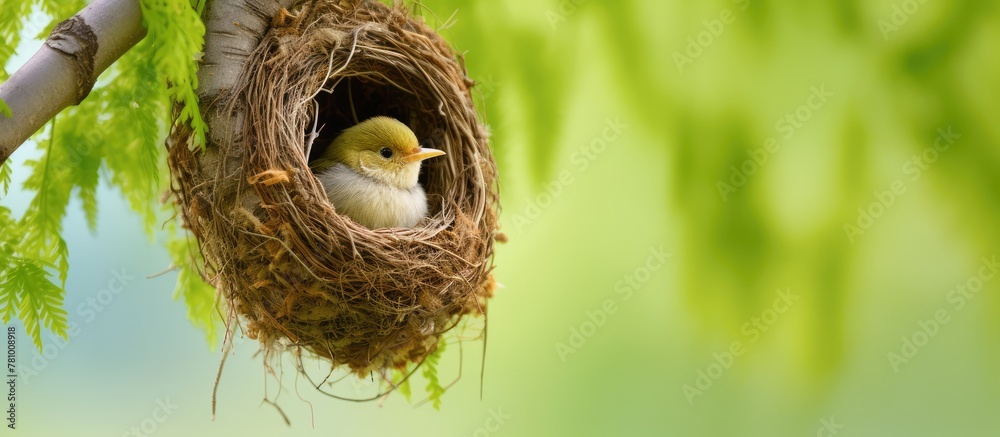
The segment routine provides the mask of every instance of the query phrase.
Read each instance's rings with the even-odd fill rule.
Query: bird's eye
[[[388,159],[392,157],[393,156],[393,152],[390,148],[386,147],[382,148],[379,152],[382,157]]]

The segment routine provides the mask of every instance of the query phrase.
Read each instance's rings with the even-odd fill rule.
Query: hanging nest
[[[193,146],[190,127],[175,126],[168,140],[172,186],[186,226],[198,241],[205,263],[204,277],[218,289],[232,320],[237,318],[249,337],[258,339],[266,351],[307,352],[361,375],[420,362],[434,350],[441,336],[467,315],[483,315],[494,288],[491,272],[494,239],[498,239],[496,167],[470,92],[472,85],[461,59],[445,40],[403,8],[372,1],[304,1],[290,11],[281,10],[251,56],[236,85],[202,108],[212,128],[205,150]],[[447,156],[425,162],[420,180],[428,195],[430,216],[414,228],[367,229],[335,211],[307,164],[309,155],[317,156],[341,130],[374,115],[388,115],[406,123],[427,146],[447,151]]]

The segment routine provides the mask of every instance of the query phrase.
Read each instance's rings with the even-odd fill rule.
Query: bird
[[[397,227],[406,228],[413,227],[428,214],[426,195],[418,180],[422,162],[427,159],[444,155],[445,151],[421,147],[415,134],[408,126],[396,119],[384,116],[375,116],[342,131],[321,155],[308,165],[323,186],[335,211],[370,229]]]

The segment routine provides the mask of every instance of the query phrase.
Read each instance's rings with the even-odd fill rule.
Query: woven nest
[[[232,321],[237,319],[249,337],[259,339],[266,351],[304,351],[361,375],[420,362],[434,350],[440,337],[467,315],[485,314],[486,302],[493,292],[492,266],[493,242],[498,234],[496,168],[470,92],[473,85],[460,58],[444,39],[404,9],[372,1],[307,1],[288,12],[280,11],[235,85],[202,109],[213,128],[204,151],[192,145],[191,129],[175,126],[168,141],[172,185],[186,225],[198,241],[205,263],[204,277],[218,289]],[[425,162],[420,180],[427,193],[431,216],[412,229],[368,229],[337,213],[307,165],[344,128],[374,115],[389,115],[406,123],[427,146],[445,150],[448,155]]]

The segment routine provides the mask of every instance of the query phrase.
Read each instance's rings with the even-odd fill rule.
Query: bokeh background
[[[26,435],[126,435],[137,425],[160,435],[350,435],[505,436],[606,435],[776,436],[999,435],[1000,279],[987,278],[1000,241],[1000,107],[1000,12],[995,1],[890,0],[818,2],[770,1],[524,0],[493,1],[424,0],[419,8],[465,56],[493,137],[502,177],[503,223],[511,242],[498,248],[496,275],[504,285],[491,304],[484,368],[482,342],[466,341],[443,356],[442,380],[461,378],[445,395],[440,411],[392,396],[383,403],[350,403],[322,397],[287,370],[277,399],[292,426],[261,399],[274,399],[279,384],[265,373],[252,341],[239,342],[222,375],[217,418],[210,417],[210,398],[221,355],[187,319],[183,304],[172,299],[175,273],[145,280],[171,264],[159,241],[149,242],[140,220],[115,191],[102,182],[98,230],[90,232],[77,202],[64,223],[72,259],[66,302],[76,329],[67,342],[49,337],[41,354],[22,336],[18,356],[35,374],[21,372],[18,431]],[[30,144],[15,155],[14,190],[2,202],[20,215],[31,197],[18,188],[27,175],[23,162],[40,154]],[[109,303],[92,305],[118,273],[133,277]],[[42,43],[31,33],[7,68],[12,71]],[[371,393],[377,383],[344,381],[339,389],[346,395]],[[176,405],[162,422],[150,421],[159,405]],[[415,382],[414,402],[423,394]]]

